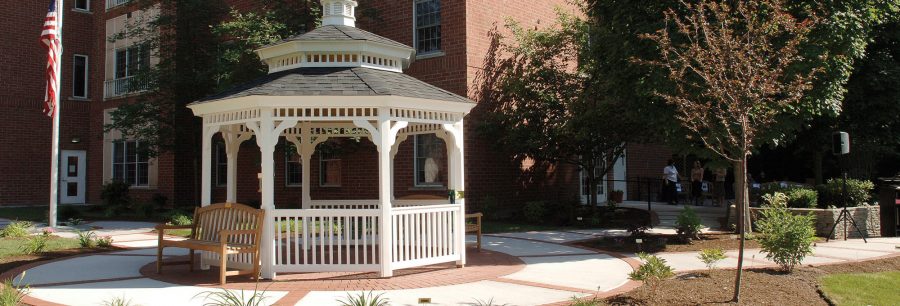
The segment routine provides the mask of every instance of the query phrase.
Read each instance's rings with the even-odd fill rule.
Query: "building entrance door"
[[[86,180],[85,170],[86,166],[86,151],[80,150],[62,150],[60,153],[60,169],[59,200],[60,204],[81,204],[85,203]]]

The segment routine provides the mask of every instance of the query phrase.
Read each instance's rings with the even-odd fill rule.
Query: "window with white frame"
[[[215,178],[216,186],[221,187],[226,186],[227,182],[227,173],[228,169],[227,158],[227,154],[226,147],[224,143],[218,142],[220,143],[216,143],[215,150],[216,155],[215,166],[216,171]]]
[[[140,70],[148,66],[150,62],[150,49],[144,45],[140,44],[129,47],[117,49],[115,52],[115,78],[118,79],[124,78],[136,75]]]
[[[441,29],[440,6],[440,0],[414,0],[414,37],[415,47],[418,54],[424,54],[441,51]]]
[[[414,164],[415,186],[442,186],[440,176],[441,175],[440,166],[445,156],[446,147],[444,141],[433,134],[424,134],[420,135],[416,135],[414,139]]]
[[[322,152],[319,154],[320,160],[320,167],[319,171],[320,175],[320,186],[325,187],[341,187],[341,159],[339,155],[333,152]]]
[[[113,141],[112,164],[112,171],[113,169],[112,179],[125,182],[137,187],[145,187],[149,186],[149,160],[146,155],[139,151],[139,144],[137,141],[125,140]]]
[[[300,156],[293,145],[289,145],[286,149],[285,156],[285,185],[289,187],[296,187],[302,185],[302,165],[301,161]]]
[[[88,56],[76,54],[73,59],[72,96],[78,98],[88,98]]]
[[[74,6],[73,6],[75,10],[86,11],[90,11],[90,0],[75,0],[74,2]]]

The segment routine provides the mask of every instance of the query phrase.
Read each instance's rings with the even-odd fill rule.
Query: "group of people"
[[[680,191],[680,185],[681,177],[675,165],[675,161],[671,158],[663,170],[664,191],[663,189],[663,200],[671,205],[677,205],[679,201],[678,194]],[[703,189],[705,169],[699,160],[695,161],[690,174],[691,187],[690,192],[690,199],[693,205],[703,205],[704,201],[703,196]],[[721,206],[725,204],[725,182],[728,170],[724,167],[718,167],[712,171],[715,178],[712,190],[716,205]]]

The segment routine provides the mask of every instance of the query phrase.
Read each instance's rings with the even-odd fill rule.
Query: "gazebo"
[[[270,69],[267,76],[188,105],[195,115],[202,118],[202,206],[211,204],[211,175],[212,137],[219,132],[224,140],[227,159],[227,202],[236,202],[237,158],[241,143],[254,136],[261,153],[261,207],[265,212],[261,252],[261,276],[272,280],[279,273],[308,272],[379,272],[382,277],[391,277],[394,270],[454,261],[459,268],[465,264],[465,232],[463,118],[476,105],[470,100],[403,74],[403,70],[414,60],[415,51],[404,44],[355,28],[355,0],[323,0],[323,25],[314,30],[259,49],[257,53]],[[374,143],[378,152],[378,200],[312,200],[310,194],[310,162],[317,145],[332,137],[351,137],[366,138]],[[449,198],[444,200],[398,200],[393,197],[393,158],[399,146],[408,136],[429,133],[443,139],[447,147]],[[274,158],[275,147],[281,137],[294,144],[302,164],[302,206],[298,209],[275,209]],[[230,266],[250,265],[250,257],[237,256],[228,259]],[[203,254],[203,267],[216,262],[211,254]]]

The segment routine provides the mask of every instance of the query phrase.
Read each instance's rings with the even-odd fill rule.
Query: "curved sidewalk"
[[[627,280],[627,275],[638,262],[630,258],[564,245],[556,233],[546,233],[546,237],[490,236],[485,237],[483,245],[486,250],[509,254],[522,262],[521,267],[489,278],[465,283],[438,285],[442,276],[463,270],[452,269],[427,272],[434,280],[430,282],[421,281],[422,277],[415,278],[418,283],[398,285],[396,290],[374,290],[374,294],[381,294],[390,299],[392,305],[418,305],[419,298],[430,298],[434,305],[470,305],[479,301],[513,305],[536,305],[562,303],[577,297],[599,294],[605,296],[629,290],[638,284]],[[37,305],[99,305],[116,298],[129,299],[134,305],[202,305],[205,301],[198,294],[219,290],[214,286],[198,286],[180,285],[148,277],[141,273],[141,268],[155,261],[155,248],[138,248],[130,250],[73,257],[22,267],[28,271],[22,283],[32,286],[26,302]],[[338,300],[365,290],[352,290],[345,286],[327,290],[292,287],[295,281],[271,282],[273,290],[266,292],[267,302],[279,305],[339,305]],[[138,234],[129,231],[113,237],[119,246],[146,246],[155,240],[155,236],[148,233]],[[167,249],[165,255],[169,258],[186,255],[185,249]],[[378,280],[359,280],[359,288],[367,288],[366,283]],[[395,277],[392,281],[403,283],[405,278]],[[268,287],[269,281],[259,285],[262,290]],[[582,239],[592,236],[572,233]],[[245,291],[244,295],[252,295],[252,290]]]

